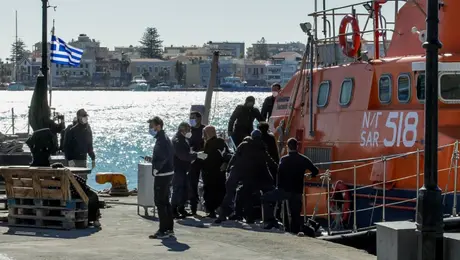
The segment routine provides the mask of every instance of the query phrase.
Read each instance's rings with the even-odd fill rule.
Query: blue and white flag
[[[71,66],[75,67],[80,65],[81,59],[83,54],[83,50],[73,47],[69,45],[64,41],[56,36],[52,35],[51,44],[50,61],[53,63]]]

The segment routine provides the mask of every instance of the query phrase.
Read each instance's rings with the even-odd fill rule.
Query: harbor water
[[[188,121],[188,114],[192,104],[204,104],[205,92],[135,92],[61,91],[54,91],[52,101],[52,106],[56,111],[65,115],[66,124],[70,124],[78,109],[85,108],[89,115],[89,120],[93,133],[93,142],[96,155],[96,166],[88,180],[88,184],[97,189],[103,189],[110,186],[96,184],[94,176],[97,172],[121,172],[127,176],[129,189],[137,187],[137,163],[142,161],[141,156],[151,155],[154,140],[148,133],[147,119],[157,115],[163,118],[167,134],[172,137],[176,132],[178,124],[183,121]],[[0,132],[4,133],[11,127],[11,108],[14,108],[15,115],[15,132],[27,132],[27,115],[33,91],[22,91],[16,92],[0,91]],[[252,94],[256,99],[256,107],[262,108],[263,99],[271,93],[217,92],[213,96],[210,122],[220,130],[226,130],[229,117],[236,105],[243,103],[246,97]]]

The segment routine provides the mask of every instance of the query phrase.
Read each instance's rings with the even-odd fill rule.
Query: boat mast
[[[15,63],[14,66],[15,74],[14,72],[15,79],[16,84],[18,80],[18,63],[19,65],[18,58],[18,21],[17,9],[15,12],[15,42],[14,59]]]
[[[207,89],[206,93],[205,102],[204,114],[202,119],[202,123],[205,125],[209,124],[209,120],[211,105],[214,88],[217,81],[217,76],[219,57],[219,51],[213,51],[213,54],[211,66],[211,74],[209,83]]]
[[[41,71],[43,75],[45,84],[47,88],[48,84],[48,59],[47,48],[48,50],[47,41],[47,37],[48,39],[47,32],[47,18],[48,0],[42,0],[42,66]]]
[[[53,80],[53,76],[52,69],[53,66],[51,62],[51,54],[50,56],[49,63],[50,71],[49,88],[49,106],[51,109],[52,103],[52,89],[53,83],[52,85]],[[52,36],[56,35],[55,34],[55,21],[53,18],[53,26],[51,32]],[[48,63],[48,60],[47,61]]]

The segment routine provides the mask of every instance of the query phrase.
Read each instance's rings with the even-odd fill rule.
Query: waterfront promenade
[[[177,240],[169,239],[163,241],[157,240],[149,240],[148,236],[158,229],[158,222],[151,219],[146,219],[137,215],[136,205],[116,205],[108,204],[112,207],[102,210],[102,230],[98,231],[94,229],[71,231],[39,230],[33,229],[10,229],[4,225],[0,225],[0,260],[56,260],[60,259],[73,260],[82,259],[111,260],[170,259],[208,259],[231,260],[242,259],[261,260],[288,259],[331,260],[374,260],[376,257],[352,248],[315,239],[303,237],[298,237],[277,232],[266,232],[256,227],[244,226],[233,222],[220,226],[215,226],[205,219],[188,219],[175,222]],[[112,200],[117,200],[126,203],[135,203],[137,197],[117,198],[106,198],[108,203]]]

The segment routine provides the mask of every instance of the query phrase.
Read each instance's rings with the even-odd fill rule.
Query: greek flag
[[[50,61],[53,63],[71,66],[75,67],[80,65],[81,59],[83,54],[83,50],[76,48],[66,44],[66,42],[59,38],[53,35],[51,40],[51,44]]]

